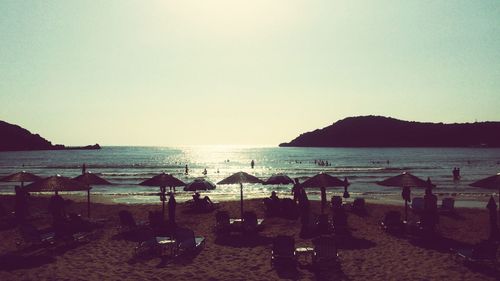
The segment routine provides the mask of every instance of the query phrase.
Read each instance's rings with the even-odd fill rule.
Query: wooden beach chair
[[[284,235],[277,235],[273,240],[273,244],[271,254],[271,267],[278,266],[291,266],[295,267],[297,263],[297,258],[295,248],[295,241],[293,237]]]
[[[141,227],[143,227],[147,225],[147,223],[145,222],[139,221],[141,222],[136,222],[133,216],[129,211],[123,210],[119,212],[120,226],[120,230],[124,232],[132,232],[136,230]]]
[[[313,265],[317,266],[326,265],[338,265],[339,262],[338,257],[339,257],[334,237],[330,236],[321,236],[316,238],[312,241],[314,246]]]
[[[455,209],[454,206],[455,202],[454,198],[443,198],[440,210],[439,211],[444,214],[453,214],[455,213]]]
[[[368,213],[366,209],[365,199],[363,198],[357,197],[359,198],[355,198],[355,199],[351,205],[351,212],[361,216],[365,215]]]
[[[498,242],[490,240],[484,240],[477,244],[472,247],[459,249],[451,249],[455,254],[465,262],[478,263],[490,263],[492,264],[497,262]]]
[[[396,234],[403,234],[405,231],[405,225],[401,218],[401,213],[397,211],[388,211],[385,215],[383,219],[380,223],[381,228],[384,230],[389,233]]]
[[[31,224],[26,223],[19,226],[19,232],[22,240],[16,240],[16,245],[19,247],[23,245],[27,247],[46,246],[50,246],[55,244],[55,232],[41,232],[35,227]]]
[[[175,251],[176,241],[172,237],[164,236],[155,236],[153,229],[147,228],[141,232],[141,236],[140,241],[134,250],[134,254],[136,257],[147,253],[152,253],[160,256],[164,254],[167,249],[171,249],[168,251],[172,256]]]
[[[411,205],[410,207],[413,213],[419,214],[423,212],[424,210],[424,206],[425,202],[423,198],[421,197],[417,197],[412,199]]]
[[[243,219],[241,225],[241,229],[244,234],[248,234],[252,235],[255,234],[262,229],[262,227],[263,219],[258,219],[256,214],[254,213],[256,212],[248,211],[243,213]]]
[[[215,215],[215,220],[216,218],[214,230],[217,236],[218,235],[226,235],[230,234],[231,230],[231,227],[229,213],[226,211],[217,211]]]
[[[190,229],[184,228],[177,228],[174,236],[176,244],[175,252],[175,256],[186,254],[193,253],[201,249],[205,242],[205,238],[201,236],[195,236],[194,232]]]

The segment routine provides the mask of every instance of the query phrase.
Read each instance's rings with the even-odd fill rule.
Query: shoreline
[[[91,193],[91,202],[107,204],[145,205],[154,205],[160,203],[158,195],[154,193],[119,194],[99,193]],[[491,194],[474,194],[469,197],[462,193],[453,197],[448,193],[434,193],[438,198],[438,205],[440,205],[443,198],[451,198],[455,199],[455,208],[485,209]],[[400,196],[392,194],[351,194],[351,197],[345,201],[350,203],[356,198],[364,198],[367,203],[379,205],[398,206],[403,206],[404,202]],[[208,193],[199,192],[203,195],[207,195],[213,200],[217,202],[240,202],[239,196],[231,196]],[[62,196],[80,202],[86,202],[87,198],[86,193],[74,192],[61,192]],[[176,202],[181,203],[190,200],[193,193],[189,192],[178,192],[176,195]],[[260,195],[256,196],[244,196],[244,200],[261,200],[268,197],[268,195]],[[309,196],[309,201],[320,202],[320,197],[318,192],[310,192],[313,194]],[[285,192],[276,192],[280,198],[292,198],[292,196]],[[48,197],[52,196],[52,193],[47,193],[33,193],[32,196]],[[0,196],[14,196],[14,193],[0,193]],[[414,193],[412,198],[423,197],[423,194],[418,193]],[[497,195],[493,193],[493,197],[497,200]],[[337,192],[335,195],[343,195]],[[328,198],[332,198],[330,193]]]

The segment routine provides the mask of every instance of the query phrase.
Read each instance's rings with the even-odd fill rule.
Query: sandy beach
[[[109,218],[105,226],[95,232],[94,237],[90,242],[59,245],[53,249],[36,254],[19,253],[15,243],[19,236],[16,227],[0,230],[1,247],[0,280],[271,280],[288,279],[311,280],[453,280],[498,280],[500,270],[496,269],[466,266],[449,252],[449,248],[473,244],[488,236],[488,216],[486,211],[475,209],[458,209],[458,217],[441,216],[438,229],[445,238],[438,246],[429,247],[416,240],[391,236],[379,229],[379,220],[388,209],[403,211],[402,207],[368,204],[369,217],[361,217],[351,214],[348,219],[353,236],[350,242],[338,245],[342,272],[315,272],[308,259],[302,259],[296,273],[278,272],[270,265],[272,238],[278,234],[294,235],[297,246],[312,246],[311,240],[299,238],[300,221],[277,218],[266,219],[264,229],[255,240],[244,242],[235,235],[223,241],[217,239],[213,231],[215,213],[195,214],[188,212],[185,204],[178,204],[177,221],[179,225],[193,229],[196,234],[206,237],[205,247],[194,256],[176,258],[152,256],[134,258],[134,248],[138,243],[120,237],[118,214],[119,210],[130,210],[137,220],[146,220],[148,211],[161,209],[161,205],[126,205],[110,204],[106,198],[95,198],[98,203],[92,203],[92,218]],[[48,198],[32,196],[31,201],[31,212],[44,214],[42,218],[33,220],[34,225],[41,228],[50,226],[50,217],[46,210]],[[245,208],[256,212],[258,216],[264,218],[264,210],[261,199],[245,201]],[[68,211],[86,214],[86,203],[82,202],[83,198],[72,198],[76,201],[71,204]],[[220,207],[235,217],[239,214],[239,202],[223,202]],[[1,203],[9,210],[13,208],[13,196],[0,196]],[[319,213],[319,202],[313,202],[313,212]]]

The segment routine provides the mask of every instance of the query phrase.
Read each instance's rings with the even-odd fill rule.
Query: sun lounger
[[[496,263],[497,259],[498,242],[489,240],[484,240],[474,246],[469,248],[457,249],[451,249],[460,258],[464,260],[464,262],[481,263]]]
[[[423,212],[424,210],[424,199],[420,197],[417,197],[412,199],[411,206],[412,212],[419,214]]]
[[[297,258],[295,250],[295,239],[291,236],[279,235],[274,238],[273,242],[273,246],[271,254],[271,267],[278,266],[296,266],[297,262]]]
[[[456,211],[455,210],[454,206],[455,202],[454,198],[444,198],[442,201],[441,207],[440,210],[441,213],[452,214]]]
[[[366,215],[367,213],[365,202],[365,199],[363,198],[355,198],[355,199],[351,205],[351,212],[352,212],[359,215]]]
[[[380,224],[382,229],[386,231],[387,232],[395,234],[401,234],[405,232],[405,225],[403,221],[401,219],[401,213],[396,211],[390,211],[385,214],[385,215],[383,219]]]
[[[343,208],[342,199],[342,197],[340,196],[332,196],[331,201],[331,205],[332,209],[339,209]]]
[[[333,227],[332,223],[329,219],[327,214],[322,214],[320,215],[319,215],[316,221],[316,225],[315,226],[317,235],[318,234],[327,234],[333,232]]]
[[[314,239],[313,242],[314,248],[313,261],[313,265],[317,266],[320,265],[334,265],[338,263],[338,256],[337,248],[334,237],[328,236],[321,236]]]
[[[175,251],[176,241],[172,237],[166,236],[156,236],[152,228],[144,228],[141,232],[139,239],[140,241],[134,250],[135,256],[138,256],[142,254],[151,253],[161,256],[169,249],[169,252],[172,256]]]
[[[28,246],[49,246],[55,243],[55,232],[44,232],[46,233],[41,232],[36,228],[32,225],[27,223],[19,226],[19,230],[22,240],[17,240],[16,245],[20,246],[24,244]]]
[[[216,220],[214,230],[217,236],[218,235],[228,235],[231,231],[231,226],[229,214],[227,211],[218,211],[215,216]]]
[[[137,230],[139,227],[143,227],[147,225],[147,223],[145,222],[139,221],[141,222],[136,222],[132,214],[128,211],[123,210],[119,212],[120,226],[121,231],[130,232]]]
[[[175,255],[178,256],[180,255],[194,252],[200,249],[204,244],[205,238],[200,236],[196,237],[193,231],[189,229],[185,228],[177,228],[174,236],[176,243]]]

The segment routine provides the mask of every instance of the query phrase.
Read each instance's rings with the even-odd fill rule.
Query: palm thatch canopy
[[[58,175],[56,175],[37,181],[25,186],[26,191],[31,192],[48,192],[69,191],[87,191],[92,188],[88,185],[72,179]]]
[[[409,173],[405,172],[401,174],[384,180],[376,183],[379,185],[393,187],[417,187],[426,188],[430,186],[432,187],[432,184],[428,181],[419,178]]]
[[[277,174],[273,175],[264,182],[264,185],[282,185],[293,184],[294,182],[294,180],[288,176],[283,174]]]
[[[213,183],[203,178],[198,178],[193,181],[194,182],[189,183],[185,186],[183,190],[186,191],[206,190],[212,190],[216,188],[216,185]]]
[[[470,186],[483,188],[488,189],[500,189],[500,173],[497,174],[480,180],[479,180],[471,184],[470,185]]]
[[[325,173],[319,173],[314,176],[308,179],[301,184],[303,188],[317,188],[336,187],[340,187],[347,186],[350,184],[349,183],[346,178],[346,180],[342,180],[338,178]]]
[[[89,185],[111,185],[111,183],[105,179],[97,175],[90,172],[87,172],[74,178],[73,179],[82,183]]]
[[[3,182],[33,182],[43,179],[39,176],[23,171],[21,172],[15,173],[1,178],[0,181]]]
[[[151,178],[140,183],[139,185],[145,186],[170,187],[174,187],[183,186],[187,185],[184,182],[170,174],[162,173],[160,174],[155,176]]]
[[[238,172],[218,182],[218,184],[233,184],[252,183],[263,183],[261,182],[263,181],[256,177],[245,172]]]

